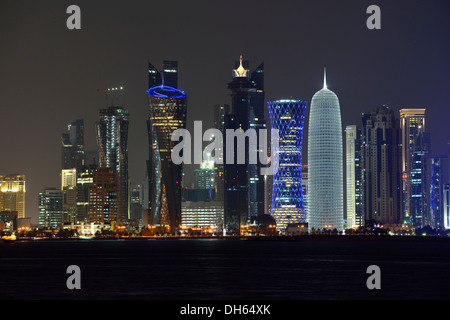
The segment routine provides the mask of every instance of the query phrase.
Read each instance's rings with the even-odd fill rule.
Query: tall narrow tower
[[[335,93],[327,88],[326,81],[326,75],[324,72],[324,87],[313,95],[311,102],[308,135],[308,215],[309,231],[321,229],[336,229],[339,231],[343,231],[344,222],[343,217],[343,147],[341,118],[339,100]]]
[[[147,121],[149,144],[149,158],[147,162],[147,169],[149,177],[149,203],[150,223],[162,227],[170,227],[170,233],[176,233],[181,223],[182,179],[183,168],[181,164],[179,165],[174,164],[171,158],[171,152],[174,146],[177,142],[171,140],[171,136],[174,131],[186,127],[187,100],[187,96],[184,92],[173,87],[163,85],[159,85],[148,89],[149,107],[149,117]]]
[[[119,224],[126,222],[129,216],[128,211],[128,146],[129,111],[121,107],[112,106],[108,108],[100,110],[100,118],[96,125],[97,129],[97,142],[99,157],[99,167],[114,169],[118,175],[118,183],[119,187],[118,198],[118,205],[117,220]]]

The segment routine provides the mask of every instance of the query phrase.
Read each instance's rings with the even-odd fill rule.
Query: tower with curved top
[[[343,231],[344,226],[343,207],[343,199],[344,195],[343,184],[343,149],[341,116],[339,100],[336,94],[327,88],[326,81],[326,75],[324,72],[324,87],[314,94],[311,101],[308,132],[308,223],[310,231],[327,229]]]

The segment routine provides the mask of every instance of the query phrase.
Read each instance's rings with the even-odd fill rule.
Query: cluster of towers
[[[92,151],[85,150],[83,119],[72,121],[61,137],[62,145],[61,188],[45,188],[39,194],[39,227],[59,228],[63,223],[143,227],[150,225],[162,228],[164,233],[179,234],[183,226],[218,229],[225,234],[242,234],[245,228],[265,221],[283,234],[289,226],[302,224],[309,230],[335,230],[339,232],[372,222],[392,228],[448,227],[450,195],[448,156],[430,156],[430,135],[425,129],[425,109],[401,109],[399,119],[389,107],[383,106],[362,115],[361,125],[347,125],[343,131],[339,99],[327,86],[325,72],[323,87],[312,96],[309,109],[307,164],[302,163],[302,141],[308,105],[307,100],[283,99],[265,102],[264,63],[251,72],[247,60],[236,61],[228,87],[231,98],[231,104],[217,104],[214,109],[214,126],[224,137],[228,131],[254,132],[259,145],[251,143],[250,135],[246,135],[242,145],[224,143],[214,150],[213,160],[206,159],[195,172],[196,188],[190,189],[185,185],[183,165],[173,163],[172,154],[175,144],[172,134],[176,129],[186,129],[188,97],[178,86],[178,62],[164,60],[162,70],[148,64],[148,151],[147,170],[148,186],[140,185],[132,189],[128,171],[128,148],[129,110],[120,106],[108,105],[108,94],[123,88],[104,89],[107,106],[100,110],[96,128],[97,149]],[[24,218],[24,177],[1,177],[0,203],[3,209],[19,211],[18,218]],[[267,161],[251,162],[252,152],[267,157]],[[246,150],[242,161],[235,161],[240,148]],[[262,169],[270,167],[268,163],[275,167],[272,172],[262,174]],[[234,158],[231,162],[227,155],[231,152]]]

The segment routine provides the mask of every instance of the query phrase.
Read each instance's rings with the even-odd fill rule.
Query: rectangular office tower
[[[83,160],[84,156],[84,123],[83,119],[78,119],[71,122],[68,126],[68,132],[62,134],[61,137],[62,148],[61,152],[62,158],[62,169],[79,169],[82,165]]]
[[[17,174],[11,174],[9,175],[0,175],[0,212],[3,211],[17,212],[17,218],[25,218],[25,175]]]
[[[93,181],[89,186],[89,223],[100,224],[105,223],[116,224],[118,220],[117,218],[119,210],[119,176],[114,168],[101,167],[94,170],[92,175]]]
[[[164,62],[163,79],[149,72],[149,83],[152,87],[148,90],[149,106],[149,113],[147,123],[149,143],[149,158],[147,162],[147,170],[149,182],[149,196],[148,200],[149,210],[149,223],[153,225],[169,227],[172,234],[178,233],[181,221],[182,184],[183,166],[174,164],[171,158],[171,151],[178,142],[172,140],[172,133],[177,129],[182,129],[186,128],[187,96],[183,91],[177,89],[177,73],[173,71],[174,64],[169,68],[167,62]]]
[[[245,163],[237,163],[237,142],[234,143],[234,150],[227,150],[225,142],[224,155],[235,153],[233,164],[225,160],[224,171],[224,211],[225,231],[229,234],[239,234],[241,225],[245,225],[254,222],[257,216],[264,213],[264,177],[260,174],[261,164],[249,164],[249,152],[260,152],[254,146],[250,146],[247,138],[239,152],[245,152]],[[244,133],[251,129],[257,130],[266,128],[264,117],[264,67],[261,63],[250,75],[250,70],[245,66],[249,64],[243,61],[241,55],[238,67],[233,70],[233,80],[227,85],[231,93],[231,112],[225,116],[225,130],[231,129],[236,132],[241,129]]]
[[[362,150],[363,164],[364,202],[365,222],[371,220],[383,225],[388,228],[400,228],[403,222],[401,213],[402,211],[401,168],[401,134],[398,117],[396,118],[393,110],[383,105],[370,113],[365,113],[362,118],[363,126],[363,146]]]
[[[423,223],[424,226],[429,226],[435,229],[445,229],[446,207],[444,203],[446,195],[446,186],[450,181],[450,168],[449,163],[450,159],[448,155],[434,155],[432,156],[428,156],[426,160],[426,171],[424,175],[426,179],[424,183],[425,187],[424,200]]]
[[[415,199],[418,195],[421,197],[420,189],[422,184],[421,179],[420,169],[423,165],[420,155],[428,152],[427,148],[429,143],[426,139],[428,137],[421,137],[422,133],[425,132],[425,115],[426,109],[400,109],[401,144],[402,148],[402,181],[403,203],[403,214],[405,221],[413,227],[421,227],[422,221],[420,207],[421,199]]]
[[[362,177],[361,155],[362,141],[362,134],[361,127],[354,125],[350,125],[345,128],[346,136],[346,144],[345,148],[346,160],[346,227],[351,228],[358,227],[363,225],[363,206]]]
[[[223,153],[224,151],[222,147],[220,147],[215,150],[214,156],[216,160],[214,163],[214,173],[215,193],[215,197],[216,201],[220,202],[224,202],[224,158]],[[218,104],[214,106],[214,128],[218,129],[222,134],[223,137],[225,137],[226,131],[225,125],[226,117],[230,112],[230,105],[226,104]]]
[[[115,169],[118,175],[118,184],[119,186],[117,204],[118,208],[117,219],[118,225],[125,225],[128,221],[129,215],[128,168],[128,139],[129,117],[129,111],[121,107],[111,106],[105,109],[101,109],[99,120],[96,124],[97,134],[97,143],[99,158],[99,167]]]
[[[38,198],[39,214],[38,219],[38,223],[40,228],[46,228],[59,229],[63,223],[64,203],[64,191],[54,188],[47,188],[38,193]]]

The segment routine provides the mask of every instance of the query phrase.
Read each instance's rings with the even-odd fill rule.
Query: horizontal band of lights
[[[279,100],[268,102],[268,106],[272,129],[279,129],[279,146],[273,151],[278,155],[279,168],[273,177],[271,215],[277,220],[277,230],[284,231],[289,223],[302,223],[306,222],[306,218],[304,204],[302,180],[302,147],[303,127],[307,105],[307,101],[295,100]]]
[[[150,96],[164,98],[186,98],[187,96],[184,92],[175,88],[168,86],[163,85],[159,85],[151,88],[147,91]]]

